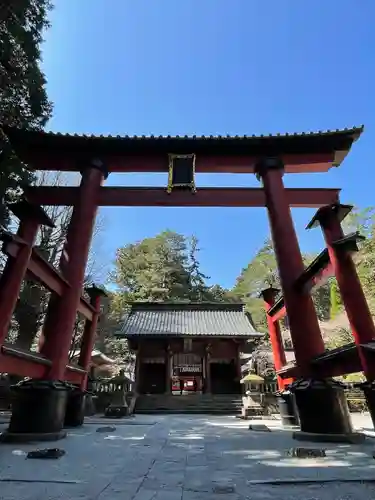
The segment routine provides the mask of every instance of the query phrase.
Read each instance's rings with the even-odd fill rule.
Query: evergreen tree
[[[47,0],[8,0],[0,6],[0,178],[0,225],[4,227],[9,223],[9,215],[6,209],[6,203],[16,200],[22,192],[24,186],[33,181],[34,177],[22,162],[18,159],[17,154],[13,150],[6,134],[7,127],[13,126],[31,129],[39,129],[43,127],[51,115],[52,107],[46,93],[46,80],[40,68],[40,62],[41,58],[40,47],[44,30],[49,26],[47,16],[52,4]]]
[[[330,292],[330,319],[334,319],[337,315],[340,309],[340,302],[337,284],[335,280],[336,279],[332,279],[329,286]]]
[[[42,128],[50,117],[52,108],[46,92],[46,79],[40,68],[41,53],[40,46],[43,40],[43,32],[49,25],[47,15],[52,6],[50,0],[16,0],[6,2],[0,9],[1,18],[0,27],[0,122],[3,126],[12,126],[37,129]]]
[[[192,236],[189,242],[189,262],[188,269],[190,280],[190,291],[189,296],[190,300],[199,302],[202,301],[206,301],[211,299],[211,296],[209,292],[209,289],[206,284],[206,280],[210,278],[203,274],[200,270],[200,264],[198,260],[198,251],[199,253],[198,241],[196,237]]]
[[[263,300],[259,298],[260,294],[262,290],[271,286],[278,288],[280,287],[276,260],[271,240],[267,239],[259,250],[249,263],[247,267],[243,269],[237,279],[233,290],[234,294],[241,298],[246,304],[246,309],[250,312],[254,322],[258,329],[265,332],[267,329],[266,316],[264,308]]]
[[[130,244],[118,250],[115,263],[115,269],[111,276],[121,292],[133,300],[161,301],[166,300],[185,300],[189,298],[190,282],[188,267],[187,245],[184,237],[171,231],[165,231],[153,238],[147,238],[135,244]]]
[[[230,292],[217,285],[208,286],[206,282],[208,278],[201,270],[198,255],[199,249],[197,237],[188,238],[172,231],[165,231],[152,238],[147,238],[135,244],[129,244],[117,251],[115,266],[110,278],[118,286],[118,292],[113,295],[111,301],[115,309],[122,310],[127,302],[135,300],[156,301],[215,302],[238,301],[237,295]]]

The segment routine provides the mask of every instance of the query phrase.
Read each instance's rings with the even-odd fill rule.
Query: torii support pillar
[[[95,160],[83,166],[79,195],[73,210],[74,227],[69,231],[69,259],[65,270],[67,279],[70,285],[61,297],[56,306],[52,308],[54,315],[54,321],[48,321],[48,328],[45,332],[45,339],[41,352],[51,361],[52,365],[46,380],[33,380],[28,382],[27,396],[23,397],[22,392],[15,403],[18,414],[22,414],[23,418],[13,422],[14,410],[11,419],[10,427],[15,434],[27,433],[24,440],[53,440],[66,436],[63,430],[67,400],[72,387],[64,382],[65,370],[67,365],[78,305],[82,293],[86,266],[97,210],[97,202],[100,188],[107,173],[102,162]]]
[[[78,364],[86,372],[81,381],[80,386],[76,388],[69,393],[65,417],[64,426],[69,427],[77,427],[82,425],[84,421],[87,392],[87,383],[93,349],[94,347],[97,328],[100,315],[100,309],[101,297],[107,295],[103,290],[93,285],[92,287],[85,289],[90,298],[90,303],[93,307],[95,311],[91,320],[86,320],[80,348],[80,352]]]
[[[45,343],[46,333],[53,331],[54,327],[55,319],[58,310],[60,298],[52,293],[49,300],[45,321],[44,320],[43,329],[40,336],[38,344],[38,349],[42,354],[44,343]],[[73,210],[72,216],[70,220],[64,245],[61,254],[59,264],[59,270],[67,281],[68,280],[69,272],[69,245],[71,245],[74,236],[75,228],[74,220],[77,214],[77,210]]]
[[[31,204],[25,200],[10,205],[9,208],[18,218],[20,222],[16,236],[18,241],[22,243],[22,247],[16,258],[8,257],[6,265],[0,280],[0,345],[3,344],[8,332],[12,317],[19,295],[22,284],[26,273],[32,250],[39,229],[41,225],[45,225],[49,227],[54,227],[53,223],[44,211],[38,206]],[[7,235],[2,236],[5,239]]]
[[[322,437],[326,439],[328,435],[343,436],[352,432],[350,417],[342,403],[342,394],[330,380],[319,381],[314,375],[311,365],[311,360],[316,356],[322,354],[325,350],[313,301],[309,294],[301,294],[296,288],[295,283],[304,271],[304,266],[283,182],[284,165],[279,158],[266,158],[259,161],[256,166],[256,173],[262,180],[270,224],[271,232],[290,329],[291,336],[295,352],[295,356],[301,379],[293,383],[290,388],[295,395],[300,420],[301,430],[300,439],[315,439]]]
[[[362,369],[367,379],[367,383],[363,384],[363,388],[372,420],[375,427],[375,366],[373,359],[369,359],[363,345],[375,340],[375,327],[351,254],[352,249],[357,250],[356,241],[345,237],[341,225],[342,220],[352,209],[351,205],[333,204],[319,209],[308,227],[313,227],[315,222],[319,223],[322,229],[341,296],[348,318],[361,362]]]
[[[274,305],[276,297],[281,290],[272,287],[262,290],[260,295],[264,301],[267,320],[267,324],[273,356],[274,363],[276,372],[277,372],[286,365],[286,359],[283,341],[278,320],[274,321],[272,317],[268,315],[269,309]],[[276,396],[283,426],[297,426],[299,422],[297,408],[296,408],[294,395],[288,390],[285,390],[285,385],[283,379],[277,374],[277,379],[278,391]]]
[[[271,287],[262,291],[260,295],[262,299],[263,297],[266,314],[268,330],[270,339],[274,362],[276,372],[285,366],[286,362],[286,359],[284,347],[280,329],[279,322],[274,320],[268,314],[269,309],[274,305],[276,297],[280,290],[272,287]],[[284,391],[284,384],[283,379],[279,376],[277,376],[278,391]]]

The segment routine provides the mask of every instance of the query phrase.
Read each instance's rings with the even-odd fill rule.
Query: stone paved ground
[[[0,445],[0,500],[37,500],[67,499],[76,500],[221,500],[264,500],[268,499],[283,500],[357,500],[375,499],[375,461],[372,456],[375,443],[371,438],[365,445],[319,445],[327,449],[327,457],[320,459],[294,459],[286,457],[286,450],[298,446],[318,447],[318,444],[304,444],[293,441],[290,432],[280,430],[278,422],[266,422],[273,432],[248,431],[248,423],[229,417],[197,416],[148,416],[144,415],[121,421],[111,421],[110,425],[116,426],[116,432],[96,433],[98,426],[108,425],[108,421],[101,419],[92,420],[82,428],[70,432],[67,439],[47,445],[63,448],[67,454],[58,460],[26,460],[25,451],[36,449],[36,445]],[[290,480],[291,484],[256,484],[266,480]],[[371,427],[368,417],[357,417],[359,427]],[[334,480],[330,483],[298,483],[299,480]],[[353,483],[343,482],[352,479],[374,480],[374,482]]]

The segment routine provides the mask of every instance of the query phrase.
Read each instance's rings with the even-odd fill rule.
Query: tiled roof
[[[185,153],[189,151],[198,154],[207,153],[214,154],[265,154],[279,154],[283,152],[290,154],[308,153],[319,151],[348,151],[353,141],[357,140],[363,131],[363,126],[332,130],[321,130],[312,132],[256,135],[210,135],[206,136],[186,135],[166,136],[144,135],[140,136],[118,135],[91,135],[67,134],[39,131],[29,131],[12,128],[3,128],[12,143],[16,147],[30,148],[31,147],[56,150],[60,149],[62,153],[82,152],[88,148],[91,154],[108,153],[113,154],[118,153],[129,154]]]
[[[117,139],[142,141],[149,140],[192,140],[234,140],[232,139],[240,140],[276,138],[315,136],[353,135],[358,136],[363,132],[364,125],[348,128],[340,129],[285,133],[270,134],[228,135],[172,135],[116,135],[74,134],[46,131],[28,131],[20,129],[5,128],[6,133],[22,133],[31,136],[57,137],[91,139],[98,139],[119,140]]]
[[[117,335],[123,337],[154,336],[201,336],[238,337],[248,338],[263,335],[255,331],[250,318],[243,310],[243,304],[180,304],[146,303],[133,303],[129,314],[125,317],[121,330]]]
[[[94,349],[91,354],[91,359],[95,358],[101,358],[102,362],[103,360],[103,364],[105,363],[110,364],[114,364],[117,362],[116,361],[112,359],[105,354],[103,353],[99,350]],[[80,350],[74,350],[72,354],[72,358],[78,358],[80,354]]]

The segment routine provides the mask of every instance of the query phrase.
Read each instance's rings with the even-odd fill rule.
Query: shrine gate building
[[[131,350],[136,351],[136,372],[135,376],[136,390],[139,394],[161,394],[170,393],[179,394],[182,390],[218,394],[235,394],[240,392],[241,367],[240,354],[247,340],[263,336],[253,326],[250,315],[244,311],[244,305],[236,303],[190,303],[134,302],[125,318],[118,336],[128,338]]]

